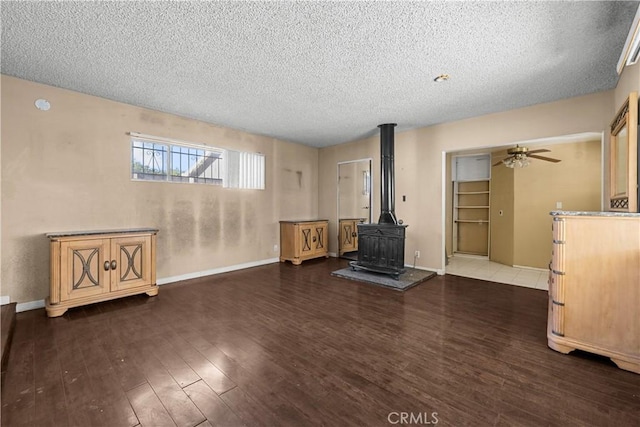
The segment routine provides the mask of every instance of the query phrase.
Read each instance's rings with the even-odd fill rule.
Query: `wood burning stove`
[[[405,232],[407,226],[399,224],[395,215],[394,160],[394,123],[379,125],[380,131],[381,163],[381,213],[377,224],[358,224],[358,260],[350,263],[351,268],[392,275],[397,280],[400,274],[405,273],[404,264]]]

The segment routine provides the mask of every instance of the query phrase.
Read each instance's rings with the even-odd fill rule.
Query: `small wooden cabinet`
[[[50,233],[46,235],[50,240],[50,295],[46,302],[46,312],[49,317],[56,317],[65,313],[69,308],[131,295],[145,293],[151,296],[157,295],[155,264],[155,250],[157,229],[128,229],[127,230]]]
[[[344,253],[353,252],[358,250],[358,242],[357,225],[364,222],[364,218],[358,218],[356,219],[351,218],[347,219],[339,219],[339,256],[343,255]]]
[[[328,258],[328,220],[315,220],[311,221],[280,221],[280,245],[281,249],[280,262],[290,261],[295,265],[299,265],[302,261],[314,258],[323,257]]]
[[[549,347],[563,354],[578,349],[608,357],[620,368],[640,374],[640,214],[591,213],[585,212],[553,212],[553,247],[549,281],[548,327],[547,334]]]

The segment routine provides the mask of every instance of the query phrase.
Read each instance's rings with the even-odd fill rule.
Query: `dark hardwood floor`
[[[640,418],[640,376],[619,369],[606,359],[583,354],[561,355],[546,346],[547,292],[450,276],[437,277],[403,293],[330,276],[331,271],[345,267],[347,260],[325,259],[305,262],[302,266],[276,264],[163,286],[158,297],[137,296],[70,310],[61,318],[47,319],[43,309],[19,313],[2,396],[2,426],[169,426],[304,426],[308,425],[353,426],[430,425],[558,425],[637,426]]]

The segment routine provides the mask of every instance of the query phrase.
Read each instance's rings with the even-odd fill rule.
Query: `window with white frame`
[[[265,159],[264,155],[257,153],[242,152],[226,150],[227,166],[227,178],[225,182],[225,186],[231,188],[256,189],[265,189]]]
[[[131,177],[135,180],[167,181],[189,183],[201,183],[219,185],[230,188],[255,189],[265,189],[265,158],[263,154],[226,150],[207,146],[169,140],[131,133]]]

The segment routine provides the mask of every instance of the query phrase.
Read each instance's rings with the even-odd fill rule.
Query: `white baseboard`
[[[338,257],[337,253],[333,252],[328,252],[328,255],[331,257],[336,258]]]
[[[41,308],[45,307],[45,300],[35,300],[37,301],[32,301],[24,303],[20,303],[16,304],[16,311],[17,313]]]
[[[162,285],[179,281],[206,276],[244,269],[279,262],[279,258],[273,258],[264,260],[246,263],[214,269],[198,272],[190,273],[178,276],[169,277],[157,280],[157,285]],[[18,303],[16,306],[16,312],[20,312],[32,310],[45,307],[45,300],[38,300],[22,303]]]
[[[159,286],[180,281],[192,279],[206,276],[213,275],[255,267],[279,262],[279,258],[273,258],[229,266],[208,270],[197,272],[189,273],[177,276],[163,278],[156,281]]]
[[[0,305],[5,305],[10,303],[10,297],[8,296],[0,296]]]
[[[421,270],[434,272],[438,275],[443,275],[445,274],[445,270],[443,269],[436,269],[418,266],[415,266],[415,267],[411,264],[405,264],[405,267],[412,268],[416,268],[414,269]]]
[[[523,269],[537,271],[546,272],[550,271],[548,269],[540,268],[525,266],[517,265],[513,265],[514,268],[518,268]]]

